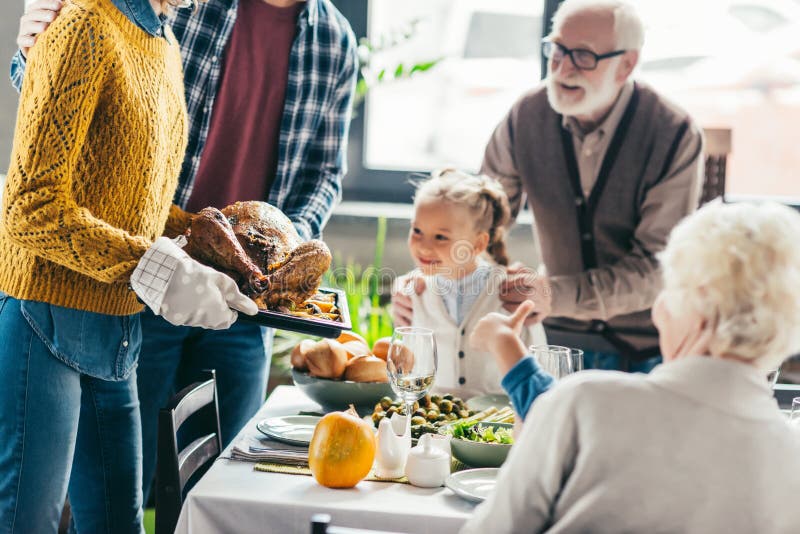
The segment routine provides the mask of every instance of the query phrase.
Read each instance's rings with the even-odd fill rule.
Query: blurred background
[[[362,49],[362,102],[353,121],[350,150],[350,173],[345,183],[345,200],[406,202],[411,198],[406,174],[450,164],[477,171],[487,138],[515,99],[541,79],[540,46],[545,0],[333,0],[345,14],[359,37],[367,38]],[[800,19],[800,0],[636,0],[648,28],[638,75],[689,110],[703,127],[731,128],[733,141],[727,168],[727,194],[800,198],[800,181],[792,177],[800,165],[800,150],[796,150],[793,132],[800,119]],[[16,111],[16,95],[7,82],[7,62],[16,47],[14,42],[24,0],[4,0],[0,8],[0,60],[4,74],[0,83],[0,175],[7,169]]]
[[[334,252],[336,270],[328,280],[331,285],[349,284],[354,324],[371,338],[391,329],[385,307],[392,277],[413,268],[405,243],[409,227],[411,193],[410,176],[447,165],[478,171],[488,137],[515,100],[541,80],[540,42],[547,13],[554,11],[556,0],[332,0],[347,17],[360,41],[360,77],[348,152],[349,171],[344,183],[344,198],[326,229],[325,240]],[[800,195],[800,153],[795,136],[800,115],[800,0],[635,0],[646,24],[646,38],[637,78],[646,81],[691,112],[701,127],[730,129],[731,143],[727,151],[726,198],[769,197],[797,206]],[[24,0],[3,0],[0,6],[0,61],[4,73],[0,78],[0,182],[8,165],[18,98],[9,83],[7,64],[13,52]],[[508,240],[511,258],[535,267],[539,262],[536,240],[532,238],[530,214],[522,213]],[[368,273],[381,272],[379,280]]]

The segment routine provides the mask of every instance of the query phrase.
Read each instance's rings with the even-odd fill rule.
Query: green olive
[[[421,416],[413,416],[411,420],[411,424],[414,425],[423,425],[427,422],[426,421],[425,417]]]
[[[439,403],[440,410],[441,412],[446,414],[451,412],[453,409],[453,401],[443,400]]]
[[[451,394],[445,394],[442,398],[446,400],[452,401],[454,398],[455,397]]]
[[[384,397],[380,399],[380,405],[384,408],[382,409],[387,410],[392,406],[393,402],[392,399],[387,396]]]
[[[458,416],[463,419],[467,418],[472,414],[467,410],[461,410],[458,412]]]
[[[399,411],[398,407],[394,406],[390,406],[387,410],[387,414],[391,415],[394,414],[399,413]]]
[[[432,422],[437,420],[440,414],[438,411],[434,411],[432,410],[430,411],[429,411],[426,417],[427,420]]]
[[[430,398],[431,402],[435,404],[437,404],[440,402],[441,398],[439,395],[432,395]]]

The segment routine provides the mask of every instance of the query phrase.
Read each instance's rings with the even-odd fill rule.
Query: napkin
[[[231,459],[258,462],[266,462],[284,465],[307,466],[308,462],[308,447],[290,445],[264,437],[250,435],[239,439],[231,449]]]

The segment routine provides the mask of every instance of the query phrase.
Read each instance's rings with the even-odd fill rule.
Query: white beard
[[[619,90],[614,81],[614,69],[608,68],[599,88],[594,88],[582,78],[573,78],[562,81],[568,85],[580,87],[585,91],[580,101],[572,102],[558,94],[562,89],[557,85],[561,82],[555,80],[550,72],[546,79],[546,85],[548,100],[551,106],[556,112],[565,116],[590,116],[594,113],[610,106],[619,94]]]

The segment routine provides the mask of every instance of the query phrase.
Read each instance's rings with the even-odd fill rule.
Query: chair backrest
[[[330,526],[331,516],[328,514],[323,513],[313,514],[311,521],[311,534],[404,534],[398,532],[380,531],[364,529]]]
[[[187,483],[195,473],[210,466],[221,452],[221,444],[215,373],[212,369],[208,372],[209,380],[193,383],[177,393],[159,413],[156,484],[156,534],[172,534],[175,529],[183,500],[184,489]],[[193,440],[179,451],[178,444],[178,429],[191,417],[193,435],[188,438]]]
[[[704,128],[705,144],[705,169],[703,189],[700,201],[700,206],[718,197],[724,197],[726,181],[727,158],[731,151],[731,143],[732,133],[730,128]]]

